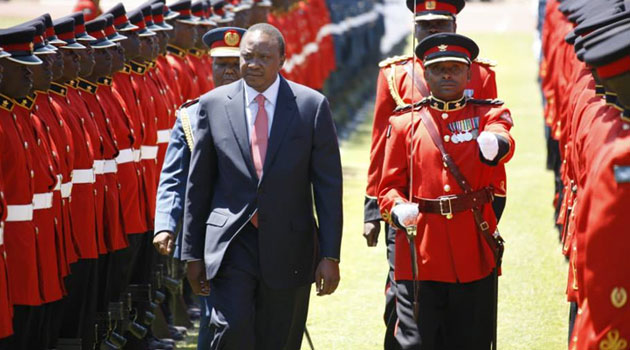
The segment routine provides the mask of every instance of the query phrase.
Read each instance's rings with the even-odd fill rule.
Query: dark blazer
[[[307,87],[287,81],[282,76],[261,180],[258,179],[253,162],[246,121],[244,88],[242,80],[214,89],[201,97],[198,120],[188,182],[185,209],[182,260],[204,259],[208,280],[215,276],[230,242],[258,209],[260,268],[263,280],[272,288],[292,288],[312,282],[315,268],[321,257],[339,258],[342,232],[342,175],[338,141],[328,102],[323,95]],[[315,223],[314,206],[319,220]]]

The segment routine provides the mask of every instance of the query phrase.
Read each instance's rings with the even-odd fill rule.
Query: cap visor
[[[238,47],[219,47],[210,50],[210,56],[213,57],[240,57],[240,51]]]
[[[41,59],[34,55],[27,55],[23,56],[19,56],[17,57],[13,56],[7,57],[7,59],[20,64],[29,65],[38,65],[43,63]]]
[[[468,65],[472,64],[471,63],[470,61],[466,59],[461,57],[447,56],[441,56],[443,57],[439,57],[432,59],[428,60],[424,62],[424,66],[426,67],[430,65],[442,62],[457,62],[464,63]]]
[[[454,17],[450,15],[431,13],[425,13],[415,16],[415,20],[418,21],[422,21],[441,20],[454,20]]]
[[[102,49],[106,48],[115,47],[116,45],[115,43],[107,39],[97,42],[93,43],[89,43],[92,48]]]
[[[164,14],[165,21],[166,20],[171,20],[176,19],[179,15],[177,12],[173,11],[169,11],[168,13]]]
[[[60,47],[60,48],[67,49],[85,49],[87,48],[83,45],[77,42],[73,42],[75,43],[69,43],[65,45]]]
[[[249,4],[241,4],[237,6],[231,11],[235,12],[239,12],[245,10],[251,9],[251,5]]]
[[[35,55],[40,55],[55,54],[56,52],[56,50],[51,50],[45,46],[38,49],[36,49],[33,51]]]
[[[153,25],[147,26],[147,28],[148,30],[153,31],[162,31],[163,29],[159,26],[155,24],[151,24]]]
[[[0,51],[0,58],[5,58],[11,56],[11,54],[5,51]]]
[[[138,28],[138,27],[128,22],[123,25],[119,27],[116,27],[116,30],[119,31],[128,31],[137,30]]]
[[[48,43],[51,44],[59,45],[63,45],[67,44],[66,42],[57,38],[53,38],[55,39],[48,39]]]
[[[107,39],[111,40],[109,41],[116,42],[121,41],[127,39],[127,37],[118,33],[116,33]]]
[[[145,28],[137,32],[140,37],[146,37],[155,36],[156,34],[156,33],[152,31]]]
[[[84,41],[89,42],[97,40],[97,38],[96,38],[84,33],[85,34],[80,34],[76,36],[77,40],[80,41]]]
[[[198,20],[199,19],[193,18],[179,19],[179,18],[175,21],[182,23],[194,25],[198,25],[200,24]]]
[[[165,23],[156,24],[162,28],[162,30],[173,30],[174,28],[170,25],[166,23]]]

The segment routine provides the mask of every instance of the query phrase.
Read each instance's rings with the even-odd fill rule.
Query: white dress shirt
[[[244,81],[244,88],[246,108],[245,107],[248,130],[248,137],[251,143],[251,132],[253,128],[258,111],[258,104],[255,99],[260,93],[248,85]],[[268,118],[268,135],[269,137],[273,121],[279,89],[280,79],[279,74],[273,83],[262,93],[265,98],[265,108]]]

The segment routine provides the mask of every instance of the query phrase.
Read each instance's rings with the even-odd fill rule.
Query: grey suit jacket
[[[315,268],[321,257],[339,258],[342,232],[342,175],[338,141],[328,102],[324,96],[314,90],[281,78],[280,86],[261,179],[258,179],[253,163],[246,121],[243,80],[211,90],[200,98],[198,119],[188,181],[185,208],[182,260],[204,259],[209,280],[216,275],[227,247],[235,236],[250,220],[254,213],[258,210],[260,268],[264,282],[274,288],[291,288],[313,282]],[[314,207],[317,213],[317,223],[314,216]]]

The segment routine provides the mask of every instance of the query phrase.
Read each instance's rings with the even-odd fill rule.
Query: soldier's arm
[[[513,123],[510,111],[505,108],[491,108],[487,113],[487,119],[482,131],[494,134],[498,140],[498,154],[491,160],[487,160],[481,153],[479,154],[481,161],[489,165],[494,166],[507,163],[510,160],[514,153],[515,145],[515,141],[510,133]]]
[[[392,117],[391,122],[391,128],[387,133],[387,140],[383,165],[383,174],[379,186],[379,193],[378,202],[383,219],[391,225],[391,211],[396,204],[403,202],[407,202],[409,181],[408,166],[408,151],[407,138],[410,120],[407,114],[399,117]]]

